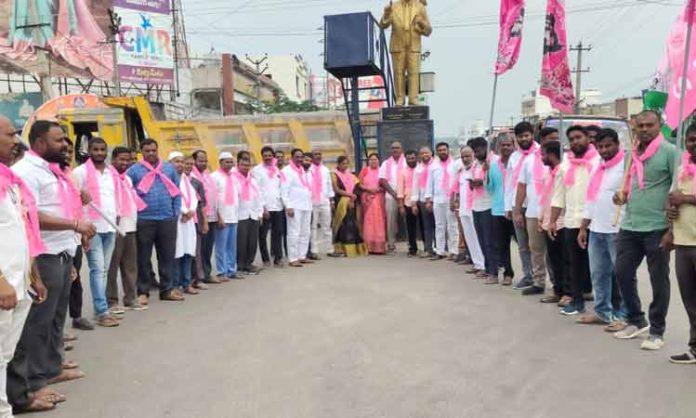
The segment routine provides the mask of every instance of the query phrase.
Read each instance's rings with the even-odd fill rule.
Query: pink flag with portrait
[[[506,72],[514,67],[518,60],[521,47],[524,16],[525,12],[524,4],[525,0],[501,0],[500,13],[500,26],[498,52],[495,68],[495,74],[500,75]]]
[[[668,126],[675,128],[680,124],[679,115],[680,99],[684,98],[684,118],[689,116],[696,108],[696,72],[692,71],[687,72],[686,92],[682,95],[681,87],[685,55],[687,28],[689,21],[694,24],[695,0],[689,0],[670,30],[667,41],[664,56],[660,64],[655,80],[656,87],[668,93],[668,98],[665,108],[665,121]],[[689,55],[690,61],[696,61],[696,28],[693,29]]]
[[[568,62],[568,54],[564,0],[548,0],[547,7],[545,32],[543,53],[542,72],[540,93],[550,99],[552,107],[564,113],[572,113],[575,102],[575,95],[571,79],[571,74]]]

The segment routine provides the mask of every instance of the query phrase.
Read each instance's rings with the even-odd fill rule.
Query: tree
[[[282,96],[277,99],[275,103],[264,103],[264,113],[272,114],[277,113],[287,113],[310,112],[315,112],[321,110],[318,106],[309,101],[297,102],[290,99],[285,96]]]

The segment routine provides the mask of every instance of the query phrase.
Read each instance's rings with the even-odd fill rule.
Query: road
[[[432,262],[398,256],[327,260],[309,268],[272,270],[257,277],[218,286],[181,304],[154,302],[149,312],[129,312],[119,328],[82,332],[69,358],[79,361],[88,378],[58,386],[70,399],[46,417],[450,417],[613,417],[696,417],[696,367],[670,365],[666,356],[683,350],[687,335],[686,319],[674,282],[666,348],[658,354],[639,350],[640,341],[617,341],[596,327],[583,327],[558,314],[556,308],[539,304],[537,298],[525,299],[509,288],[488,287],[464,274],[462,268],[448,262]],[[644,270],[641,274],[642,296],[650,295]]]

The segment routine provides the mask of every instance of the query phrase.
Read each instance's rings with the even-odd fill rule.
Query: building
[[[265,69],[264,74],[278,84],[287,98],[293,101],[300,102],[308,101],[312,100],[312,92],[310,78],[311,72],[307,63],[300,54],[286,54],[252,58],[254,60],[259,60],[266,59],[261,66]],[[250,60],[245,60],[245,64],[251,64]]]

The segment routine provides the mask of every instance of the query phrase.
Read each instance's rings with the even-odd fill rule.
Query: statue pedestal
[[[390,154],[390,146],[392,142],[398,141],[402,144],[404,151],[411,150],[417,151],[422,147],[426,146],[432,149],[434,145],[434,124],[433,120],[429,119],[429,107],[425,106],[410,106],[406,107],[394,107],[382,109],[382,120],[377,123],[377,129],[378,151],[381,159],[387,158]]]

